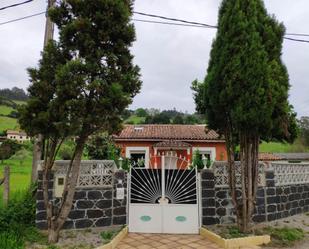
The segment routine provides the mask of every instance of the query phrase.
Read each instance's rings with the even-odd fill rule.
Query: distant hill
[[[19,129],[19,125],[17,119],[19,114],[17,109],[19,105],[25,104],[28,98],[28,97],[24,90],[16,87],[11,88],[13,89],[0,89],[0,133],[2,133],[7,130],[10,129]]]
[[[27,101],[28,97],[28,96],[24,90],[20,88],[16,87],[11,88],[13,89],[6,88],[4,89],[0,89],[0,97],[2,97],[4,99],[12,100]]]
[[[192,114],[182,112],[175,109],[169,110],[165,110],[161,111],[153,108],[149,109],[145,108],[139,108],[135,110],[126,110],[123,115],[123,119],[125,124],[206,124],[205,116],[200,115],[196,113]]]

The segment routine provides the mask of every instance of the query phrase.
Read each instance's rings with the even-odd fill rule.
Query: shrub
[[[101,238],[106,242],[110,241],[113,237],[115,233],[114,231],[102,231],[100,234]]]
[[[90,138],[86,146],[88,153],[88,155],[89,159],[100,160],[105,159],[117,161],[119,159],[120,153],[120,149],[118,148],[107,134],[99,134]]]
[[[192,161],[193,167],[196,167],[198,169],[203,169],[204,167],[203,161],[201,156],[199,150],[197,150],[194,152],[193,159],[193,163]]]
[[[26,191],[15,194],[10,200],[7,207],[0,207],[0,248],[24,249],[24,240],[33,241],[43,241],[42,235],[34,228],[35,214],[35,200],[34,195],[35,185]]]
[[[24,247],[24,242],[19,235],[14,233],[14,232],[10,230],[11,231],[5,232],[0,232],[0,248],[17,249],[23,249]]]
[[[263,230],[267,233],[270,234],[272,243],[272,245],[283,246],[292,246],[294,242],[298,241],[303,239],[305,235],[303,230],[299,228],[291,228],[287,227],[281,228],[276,228],[268,227]]]
[[[73,151],[75,146],[75,142],[71,140],[68,140],[64,142],[59,150],[58,155],[59,158],[63,160],[70,160],[72,158],[74,151]]]
[[[20,192],[11,198],[9,202],[7,207],[0,208],[0,232],[5,232],[11,230],[18,234],[24,234],[24,227],[34,226],[35,216],[35,199],[33,194],[35,187],[31,187],[28,191]]]
[[[21,149],[22,145],[12,140],[8,139],[9,140],[5,140],[0,146],[0,159],[3,160],[8,159],[12,156],[19,150]]]

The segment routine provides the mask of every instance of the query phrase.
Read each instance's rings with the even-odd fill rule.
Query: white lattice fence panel
[[[114,172],[116,168],[115,162],[111,160],[106,160],[94,161],[82,161],[80,167],[80,171],[78,180],[77,187],[87,188],[98,187],[111,187],[113,184],[113,178]],[[56,161],[54,167],[55,172],[55,176],[62,176],[66,175],[69,163],[69,161]]]
[[[215,186],[218,187],[228,187],[229,185],[228,174],[228,170],[227,163],[225,162],[215,162],[213,166],[215,179]],[[264,186],[265,184],[265,175],[264,171],[265,169],[265,165],[263,164],[259,164],[258,173],[258,182],[259,186]],[[240,164],[241,163],[237,162],[235,163],[236,169],[236,184],[237,186],[241,186],[241,169]]]
[[[276,186],[280,186],[294,184],[300,184],[309,183],[309,163],[301,163],[297,164],[285,163],[272,163],[272,167],[274,171],[275,178],[275,182]]]

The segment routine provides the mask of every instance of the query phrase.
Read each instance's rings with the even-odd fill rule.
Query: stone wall
[[[127,173],[124,171],[116,171],[114,174],[114,187],[97,188],[77,188],[74,197],[73,207],[64,225],[64,229],[75,229],[95,227],[100,227],[126,224],[127,218],[127,209],[126,211],[127,203],[126,193],[127,185]],[[38,187],[36,207],[36,224],[39,229],[47,229],[46,216],[46,212],[43,199],[42,182],[42,173],[40,170],[38,176]],[[50,199],[58,206],[60,203],[60,199],[53,197],[54,186],[53,173],[50,177],[49,194]],[[125,188],[125,197],[121,200],[116,199],[116,188]]]
[[[281,186],[276,186],[275,181],[274,170],[265,170],[265,185],[258,188],[255,211],[253,217],[253,222],[259,222],[270,221],[282,218],[309,211],[309,182],[306,184],[292,184]],[[230,195],[229,187],[215,187],[215,176],[213,170],[206,169],[201,171],[201,191],[202,223],[204,225],[231,223],[235,222],[236,217]],[[238,197],[242,197],[240,188],[237,192]]]

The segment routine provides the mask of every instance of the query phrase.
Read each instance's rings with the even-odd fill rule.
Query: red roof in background
[[[213,130],[209,129],[204,125],[174,125],[148,124],[146,125],[125,125],[123,130],[119,134],[114,136],[115,140],[147,140],[151,139],[154,140],[184,140],[186,141],[191,140],[219,140],[224,142],[224,138],[220,137],[218,133]]]
[[[278,156],[271,153],[266,153],[260,152],[262,153],[259,153],[258,157],[260,161],[271,161],[282,160],[282,158]]]

